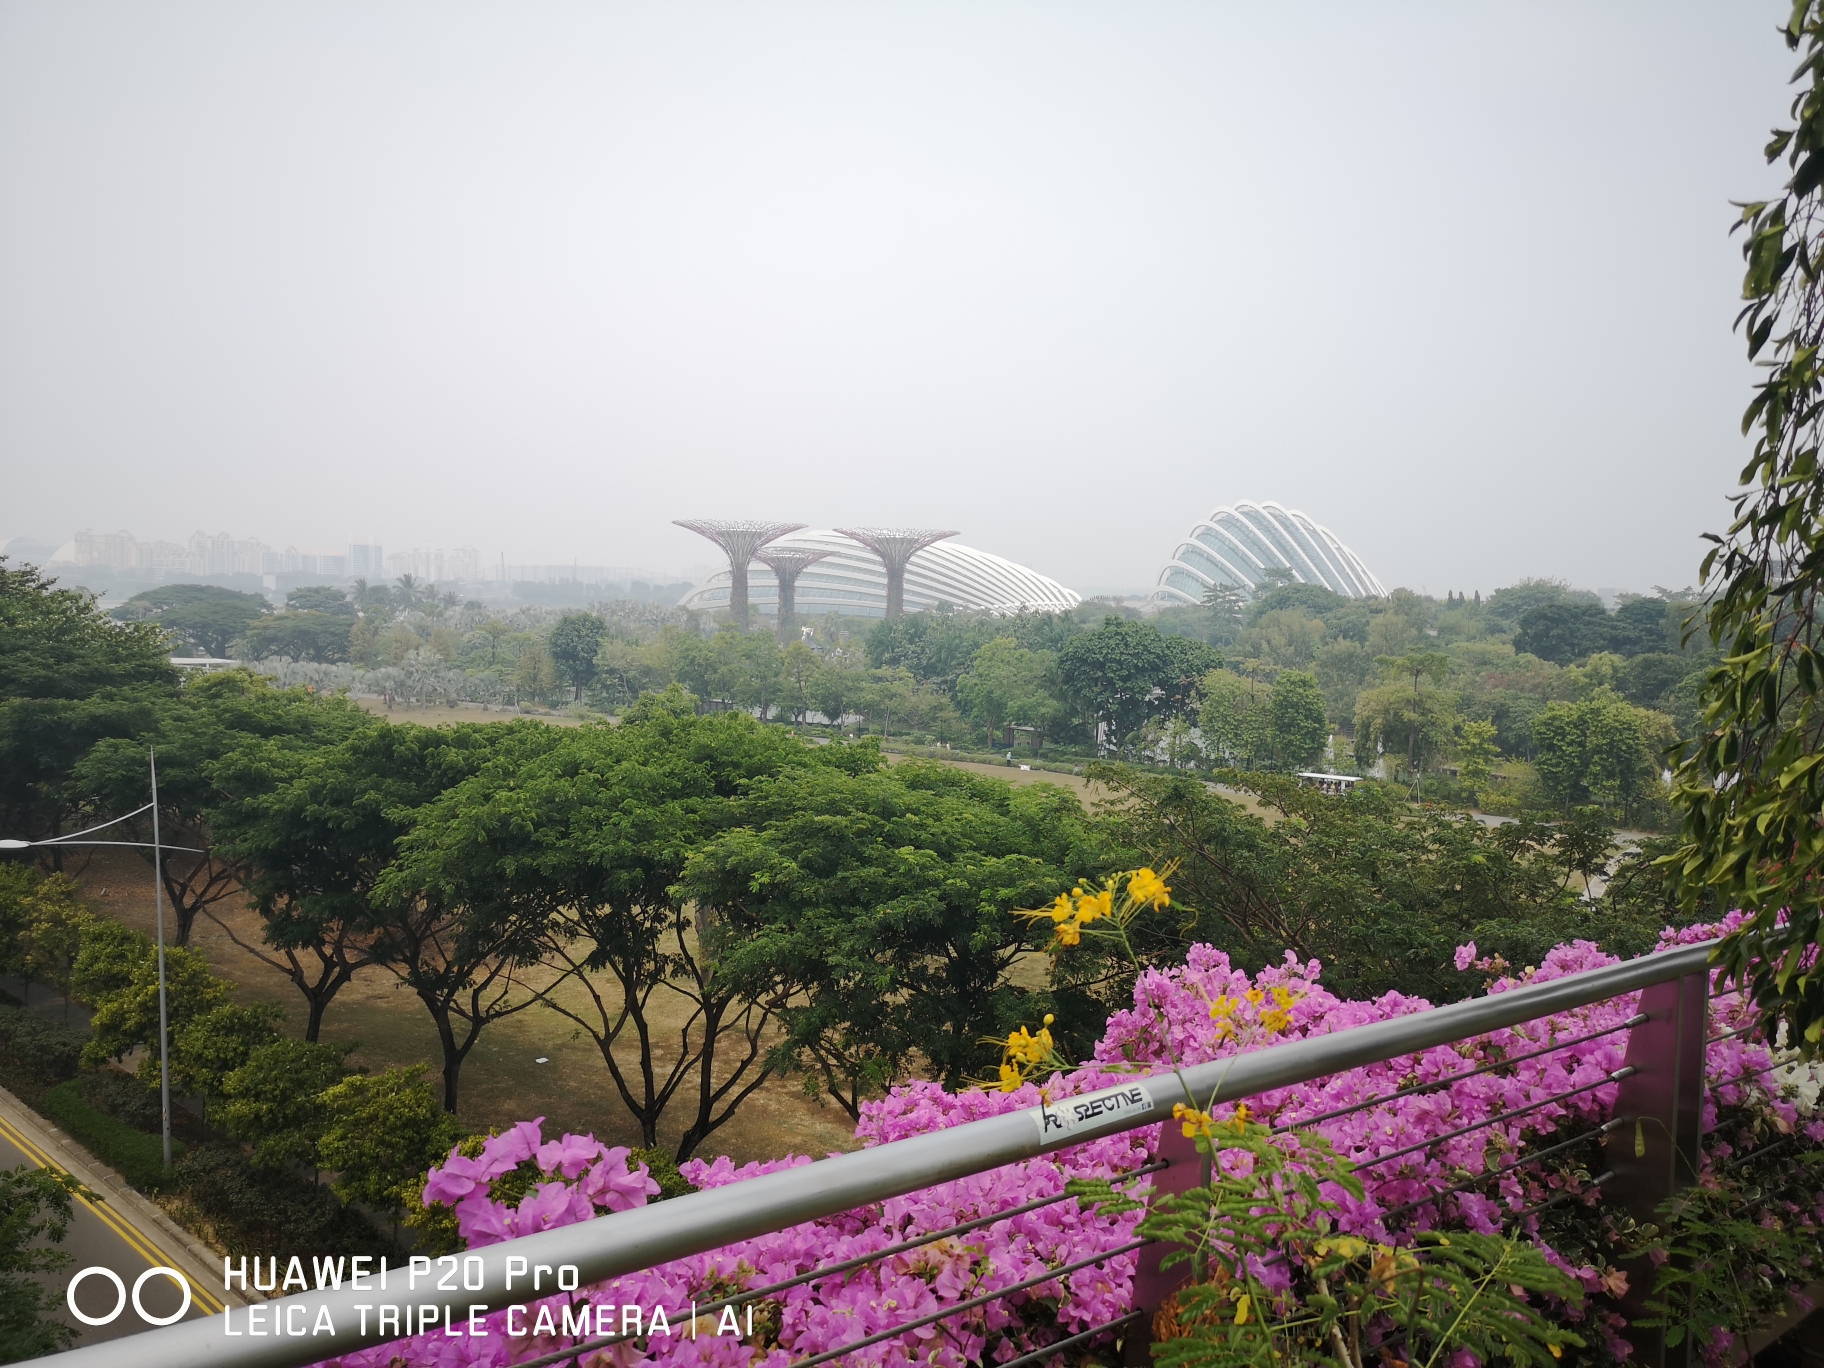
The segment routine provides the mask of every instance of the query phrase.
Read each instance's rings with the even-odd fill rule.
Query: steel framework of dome
[[[1382,597],[1387,592],[1362,561],[1331,532],[1302,513],[1272,502],[1243,501],[1218,508],[1194,527],[1159,574],[1153,600],[1164,606],[1198,603],[1213,584],[1226,584],[1251,593],[1267,583],[1266,571],[1290,570],[1298,582],[1317,584],[1349,597]]]
[[[1011,615],[1021,612],[1069,611],[1081,601],[1079,595],[1047,576],[992,554],[947,540],[920,549],[904,568],[903,611],[916,612],[947,604],[957,609]],[[767,546],[767,552],[824,552],[825,556],[802,569],[795,580],[796,615],[836,613],[861,617],[886,617],[889,581],[882,560],[871,550],[834,529],[817,529],[784,536]],[[679,607],[710,610],[728,607],[731,581],[727,571],[717,571],[682,597]],[[756,562],[749,571],[749,601],[754,613],[778,613],[778,584],[771,570]]]

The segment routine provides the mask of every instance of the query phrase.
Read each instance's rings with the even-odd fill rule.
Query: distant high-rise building
[[[191,572],[192,558],[188,548],[177,543],[162,540],[138,543],[136,549],[137,567],[141,572],[161,576],[186,574]]]
[[[78,566],[105,566],[110,568],[131,569],[138,566],[138,544],[132,534],[126,531],[98,534],[86,528],[74,536],[75,562]]]
[[[199,531],[190,536],[188,572],[202,576],[268,573],[263,569],[263,556],[271,549],[256,539],[237,539],[225,532],[209,534]]]
[[[477,581],[481,579],[482,573],[481,552],[475,547],[458,547],[450,554],[448,565],[451,578],[461,581]]]
[[[382,546],[378,544],[365,544],[351,543],[348,547],[345,573],[350,576],[376,582],[386,578],[386,563]]]

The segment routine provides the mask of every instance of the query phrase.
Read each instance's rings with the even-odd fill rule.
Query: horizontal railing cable
[[[1060,1352],[1126,1325],[1145,1316],[1147,1312],[1136,1310],[1116,1319],[1074,1334],[1064,1340],[1058,1341],[996,1366],[996,1368],[1023,1368],[1046,1361]]]
[[[1477,1068],[1411,1086],[1361,1102],[1273,1127],[1273,1134],[1280,1134],[1307,1127],[1401,1099],[1449,1087],[1464,1080],[1547,1055],[1639,1025],[1648,1020],[1644,1014],[1636,1014],[1623,1022],[1526,1053],[1486,1064]]]
[[[1563,1100],[1621,1080],[1638,1071],[1632,1066],[1624,1066],[1597,1080],[1462,1127],[1427,1140],[1371,1159],[1351,1161],[1357,1169],[1374,1167],[1393,1159],[1404,1157],[1480,1129],[1499,1124]]]
[[[1570,1139],[1541,1150],[1528,1152],[1517,1157],[1513,1163],[1485,1171],[1455,1184],[1381,1213],[1380,1219],[1383,1223],[1390,1219],[1448,1196],[1477,1186],[1491,1179],[1510,1174],[1527,1165],[1607,1134],[1621,1125],[1620,1121],[1612,1120]]]
[[[1154,1242],[1147,1239],[1140,1239],[1112,1249],[959,1303],[817,1355],[793,1361],[788,1368],[812,1368],[845,1355],[1001,1299],[1015,1292],[1063,1278],[1069,1274],[1140,1249]]]
[[[1606,1171],[1591,1180],[1590,1184],[1579,1192],[1563,1191],[1544,1201],[1504,1217],[1502,1223],[1503,1227],[1513,1222],[1526,1219],[1572,1199],[1601,1188],[1614,1177],[1613,1171]]]
[[[1032,1201],[991,1215],[964,1222],[843,1261],[819,1267],[794,1276],[693,1307],[693,1319],[733,1306],[764,1299],[802,1284],[814,1282],[904,1253],[944,1238],[972,1231],[1074,1198],[1075,1194],[1067,1192]],[[546,1368],[574,1357],[625,1342],[650,1338],[646,1333],[627,1332],[598,1337],[560,1351],[516,1363],[512,1368]],[[1171,1161],[1160,1161],[1115,1175],[1110,1181],[1117,1183],[1169,1169]]]

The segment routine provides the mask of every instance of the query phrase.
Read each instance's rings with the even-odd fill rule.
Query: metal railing
[[[367,1314],[379,1294],[411,1305],[426,1330],[551,1295],[554,1269],[571,1271],[565,1290],[591,1285],[1164,1120],[1185,1092],[1169,1071],[1044,1106],[983,1119],[468,1251],[459,1293],[443,1294],[396,1267],[388,1290],[323,1289],[263,1303],[265,1335],[248,1334],[247,1311],[189,1321],[66,1352],[58,1361],[70,1368],[293,1368],[402,1336]],[[1360,1172],[1605,1086],[1619,1086],[1612,1120],[1451,1187],[1431,1191],[1386,1215],[1402,1214],[1625,1128],[1631,1141],[1604,1152],[1607,1169],[1591,1183],[1642,1220],[1691,1178],[1699,1137],[1712,945],[1702,943],[1342,1031],[1282,1043],[1184,1069],[1185,1082],[1203,1106],[1237,1101],[1641,991],[1638,1010],[1625,1021],[1516,1056],[1295,1122],[1283,1129],[1301,1128],[1627,1030],[1625,1064],[1595,1080],[1436,1137],[1360,1161]],[[811,1368],[1108,1260],[1138,1253],[1132,1311],[1012,1359],[998,1368],[1023,1368],[1115,1331],[1123,1331],[1130,1362],[1141,1362],[1151,1314],[1182,1275],[1160,1271],[1163,1246],[1137,1239],[795,1362],[791,1368]],[[1068,1199],[1059,1193],[692,1307],[693,1317],[748,1303]],[[1154,1191],[1184,1191],[1203,1182],[1202,1160],[1177,1126],[1165,1125],[1154,1160],[1122,1177],[1155,1176]],[[594,1349],[640,1336],[610,1333],[515,1365],[524,1368],[571,1363]],[[1651,1335],[1636,1343],[1640,1363],[1658,1368],[1668,1357]],[[1509,1226],[1556,1203],[1559,1197],[1507,1216]],[[1652,1281],[1643,1269],[1630,1296],[1639,1301]]]

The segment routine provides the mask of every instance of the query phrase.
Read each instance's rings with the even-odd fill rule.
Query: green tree
[[[358,612],[356,606],[342,589],[332,586],[321,585],[300,587],[289,592],[286,599],[286,611],[296,613],[315,612],[333,616],[354,619]]]
[[[215,767],[230,751],[255,739],[294,752],[333,742],[369,722],[366,713],[344,698],[274,688],[267,679],[240,670],[195,677],[176,693],[163,698],[131,736],[99,740],[73,769],[68,791],[82,796],[84,810],[105,818],[142,808],[149,795],[148,748],[157,749],[162,840],[171,846],[160,861],[164,888],[174,919],[175,944],[188,945],[196,917],[240,892],[244,871],[216,846],[208,812],[222,797],[214,781]],[[135,819],[133,840],[151,841],[149,815]],[[152,850],[137,852],[151,865]]]
[[[228,1135],[249,1145],[254,1166],[278,1169],[289,1164],[305,1164],[314,1169],[321,1168],[320,1141],[329,1123],[330,1112],[323,1095],[346,1075],[344,1060],[352,1045],[333,1045],[281,1038],[255,1048],[245,1063],[225,1076],[221,1084],[223,1098],[217,1121]]]
[[[1405,772],[1410,779],[1421,779],[1426,761],[1446,749],[1454,736],[1456,720],[1454,701],[1437,687],[1449,674],[1450,656],[1436,651],[1418,651],[1396,657],[1382,657],[1378,662],[1386,678],[1402,680],[1357,694],[1356,739],[1358,759],[1369,765],[1376,748],[1405,750]]]
[[[1274,667],[1282,669],[1308,669],[1325,638],[1324,623],[1297,609],[1281,609],[1261,615],[1236,641],[1229,654],[1246,658],[1257,658]]]
[[[522,697],[535,701],[548,701],[559,687],[559,678],[551,658],[542,644],[534,641],[528,643],[517,658],[514,674],[514,685]]]
[[[0,1363],[11,1363],[68,1349],[76,1337],[75,1328],[58,1318],[42,1279],[67,1267],[72,1256],[54,1247],[66,1238],[73,1217],[71,1196],[88,1195],[72,1177],[58,1170],[21,1165],[11,1170],[0,1170]]]
[[[175,1032],[170,1054],[173,1085],[204,1099],[205,1107],[221,1098],[226,1078],[247,1063],[255,1050],[279,1040],[278,1023],[283,1019],[284,1011],[272,1003],[247,1006],[224,1004],[199,1014]]]
[[[1600,602],[1564,602],[1541,605],[1528,610],[1519,618],[1519,629],[1514,639],[1515,649],[1561,665],[1566,665],[1607,648],[1611,634],[1611,622]]]
[[[754,709],[762,722],[768,720],[785,687],[783,654],[775,636],[755,631],[738,637],[738,658],[731,693],[737,706]]]
[[[801,640],[793,640],[781,650],[780,660],[782,672],[780,704],[789,711],[794,724],[804,726],[807,714],[813,707],[813,694],[818,666],[818,656]]]
[[[1004,725],[1034,727],[1040,738],[1059,721],[1053,658],[1049,652],[1030,650],[1008,636],[988,642],[974,656],[967,671],[957,680],[957,696],[969,717],[989,731],[991,743]]]
[[[109,952],[130,947],[134,957],[124,983],[107,992],[89,997],[95,1009],[91,1024],[92,1035],[83,1052],[84,1063],[95,1066],[107,1060],[118,1060],[138,1046],[147,1049],[138,1069],[141,1079],[156,1081],[159,1067],[159,1007],[158,958],[151,940],[131,932],[135,940],[109,938]],[[190,1022],[224,1002],[232,985],[212,972],[206,960],[196,951],[168,945],[165,953],[166,1003],[170,1030],[173,1038]],[[78,957],[74,977],[79,984],[99,982],[87,945]]]
[[[223,759],[216,772],[225,795],[209,816],[225,847],[247,869],[246,890],[263,923],[263,945],[242,945],[288,977],[309,1005],[306,1040],[317,1040],[327,1006],[357,970],[382,961],[422,998],[438,1024],[454,1097],[454,1080],[463,1056],[451,1024],[489,1001],[465,999],[463,987],[477,973],[496,983],[508,972],[477,944],[455,945],[446,939],[462,925],[432,903],[393,902],[378,891],[419,808],[496,758],[533,753],[557,740],[556,729],[531,721],[432,728],[390,725],[374,719],[336,744],[298,752],[267,741],[248,742]]]
[[[1457,750],[1460,778],[1469,785],[1479,787],[1489,781],[1493,764],[1498,755],[1496,741],[1497,729],[1491,721],[1468,721],[1463,724]]]
[[[495,617],[489,617],[480,624],[476,630],[486,637],[489,651],[489,667],[495,666],[497,660],[499,643],[502,638],[511,635],[512,630],[508,624]]]
[[[1240,587],[1221,582],[1214,582],[1206,589],[1200,602],[1209,615],[1209,639],[1212,645],[1223,646],[1234,639],[1240,629],[1248,598]]]
[[[95,920],[81,899],[79,886],[66,875],[58,874],[33,881],[23,900],[16,941],[18,967],[27,982],[42,981],[56,987],[64,998],[66,1022],[68,1018],[76,961]]]
[[[1534,720],[1535,767],[1545,795],[1564,812],[1593,803],[1629,822],[1635,816],[1644,798],[1657,786],[1660,770],[1658,752],[1672,741],[1671,719],[1635,707],[1610,693],[1576,703],[1555,702],[1547,705]]]
[[[422,1183],[426,1169],[444,1159],[463,1134],[462,1127],[443,1107],[423,1065],[417,1065],[372,1075],[352,1075],[330,1086],[318,1097],[326,1122],[317,1148],[322,1165],[338,1172],[331,1187],[345,1202],[365,1204],[373,1210],[390,1213],[396,1223],[410,1189]]]
[[[102,737],[128,735],[143,727],[157,706],[177,685],[163,631],[152,623],[117,623],[95,609],[93,597],[82,591],[58,589],[33,566],[10,569],[0,557],[0,824],[10,836],[38,840],[65,831],[70,811],[66,785],[75,763]],[[52,868],[60,868],[61,851],[50,851]]]
[[[1353,725],[1357,698],[1361,689],[1375,677],[1376,669],[1372,655],[1362,644],[1352,639],[1339,637],[1325,642],[1315,654],[1311,671],[1323,694],[1328,721],[1342,725]]]
[[[225,656],[231,643],[271,610],[264,596],[207,585],[167,585],[138,594],[114,610],[114,616],[121,621],[154,623],[166,630],[193,653],[209,656]]]
[[[1270,748],[1280,769],[1296,770],[1314,763],[1323,753],[1330,732],[1323,695],[1314,676],[1300,671],[1284,669],[1275,679],[1268,708],[1267,729]]]
[[[774,1066],[803,1068],[853,1116],[862,1098],[901,1078],[916,1058],[951,1087],[993,1062],[982,1038],[1002,1035],[1046,1006],[1007,977],[1012,964],[1034,947],[1029,926],[1007,915],[1010,909],[1044,904],[1088,870],[1098,849],[1075,796],[1045,784],[1019,788],[936,764],[909,762],[884,771],[849,774],[822,767],[798,767],[750,784],[737,827],[706,842],[691,856],[680,886],[727,929],[721,971],[757,1000],[777,996],[787,1029]]]
[[[1270,750],[1269,707],[1273,691],[1269,685],[1226,669],[1211,671],[1202,682],[1199,724],[1206,751],[1227,765],[1242,769],[1256,769],[1265,763]]]
[[[274,656],[323,663],[339,663],[350,659],[351,634],[356,622],[351,614],[346,616],[314,611],[288,611],[271,617],[256,619],[233,645],[245,658],[259,660]]]
[[[574,977],[571,990],[540,999],[593,1038],[617,1091],[651,1147],[666,1109],[681,1102],[690,1114],[677,1153],[684,1158],[760,1085],[766,1028],[777,1005],[746,994],[722,970],[718,928],[672,892],[689,852],[734,817],[734,798],[753,780],[786,767],[840,764],[856,747],[805,748],[787,731],[763,727],[742,712],[697,716],[690,696],[679,686],[640,698],[617,727],[585,727],[563,733],[545,753],[516,764],[486,766],[427,806],[401,842],[397,886],[425,891],[482,925],[524,928],[547,963]],[[678,1034],[662,1030],[654,999],[676,1001],[686,1024]]]
[[[573,688],[573,700],[581,700],[584,689],[592,685],[596,677],[596,658],[607,630],[606,623],[598,616],[588,613],[573,613],[564,615],[551,631],[547,650],[561,678]]]
[[[1222,656],[1206,644],[1182,637],[1166,637],[1147,624],[1110,617],[1098,630],[1073,637],[1059,654],[1057,665],[1061,687],[1105,733],[1106,744],[1117,750],[1130,744],[1148,718],[1189,715],[1200,683],[1210,670],[1222,667]]]
[[[810,694],[814,708],[823,715],[831,726],[840,727],[843,718],[853,707],[864,681],[861,673],[845,657],[824,658],[811,677]]]
[[[1484,954],[1500,955],[1516,966],[1535,965],[1557,943],[1594,934],[1610,952],[1629,956],[1651,950],[1664,924],[1660,908],[1616,910],[1595,927],[1580,900],[1565,890],[1562,861],[1550,848],[1551,831],[1517,824],[1491,830],[1451,812],[1415,807],[1394,790],[1368,785],[1343,798],[1321,795],[1282,775],[1226,773],[1223,782],[1245,791],[1260,807],[1243,807],[1194,777],[1153,774],[1097,763],[1090,772],[1114,794],[1105,838],[1130,864],[1180,865],[1171,881],[1173,910],[1137,931],[1148,964],[1181,963],[1189,942],[1213,944],[1250,971],[1280,961],[1289,949],[1302,961],[1319,958],[1338,996],[1368,999],[1392,991],[1440,1002],[1462,998],[1480,985],[1454,969],[1454,950],[1472,939]],[[1131,995],[1132,979],[1087,955],[1064,961],[1067,971],[1084,976],[1111,1009]]]

